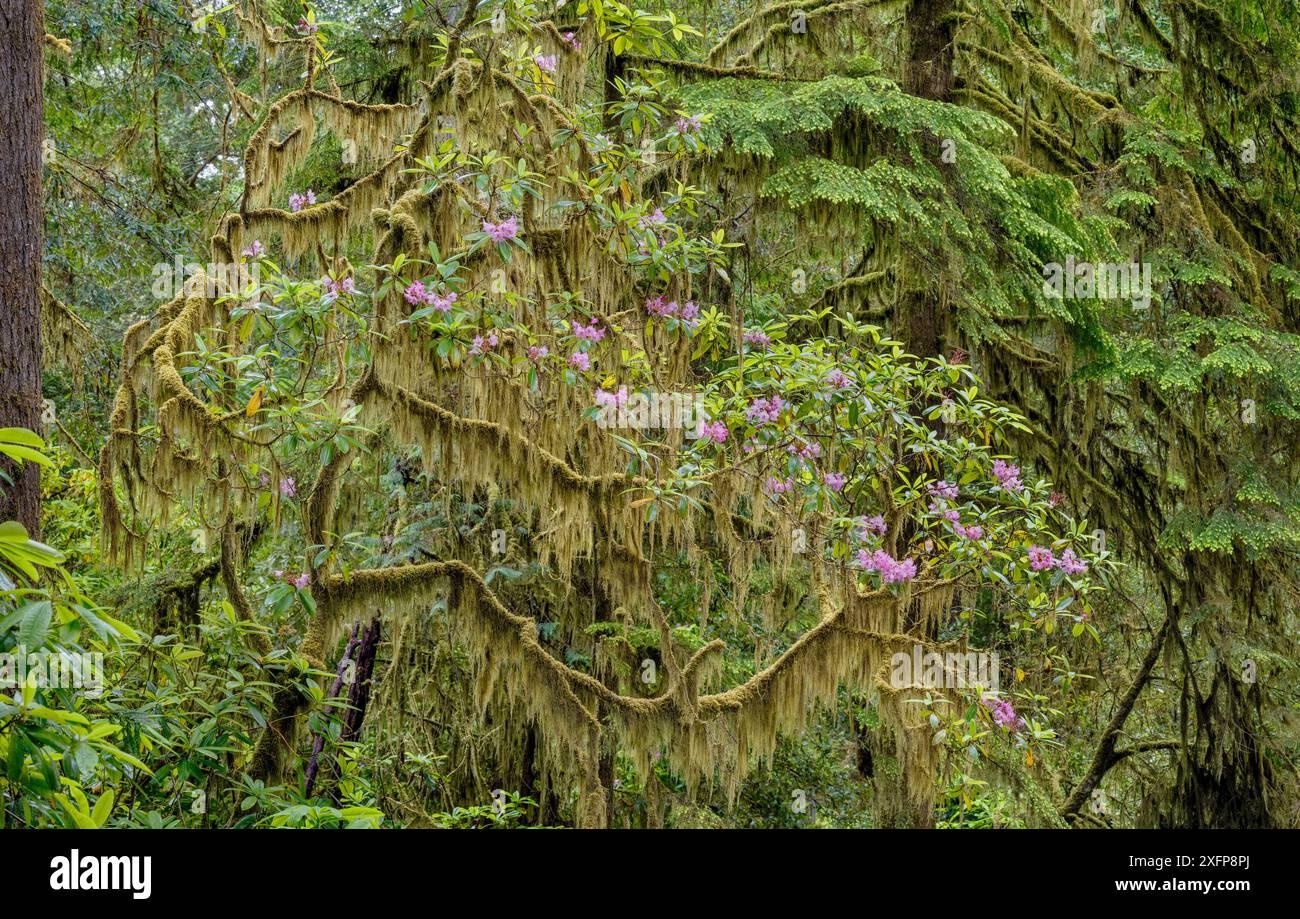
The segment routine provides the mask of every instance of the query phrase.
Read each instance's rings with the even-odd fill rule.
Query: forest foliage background
[[[42,431],[0,431],[0,454],[41,466],[40,529],[0,523],[0,664],[26,668],[0,695],[0,826],[1291,827],[1299,821],[1296,725],[1300,253],[1297,249],[1297,8],[1288,0],[805,0],[781,3],[459,2],[50,2],[46,3]],[[54,660],[74,668],[75,686],[35,677]]]

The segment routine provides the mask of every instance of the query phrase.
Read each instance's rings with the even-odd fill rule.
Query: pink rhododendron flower
[[[547,55],[539,54],[534,57],[534,61],[540,70],[546,73],[556,73],[558,61],[556,55]]]
[[[581,44],[573,31],[567,31],[561,34],[563,39],[574,51],[580,50]]]
[[[851,385],[851,381],[849,377],[837,368],[830,371],[826,377],[826,382],[834,389],[844,389]]]
[[[1080,574],[1085,572],[1089,569],[1087,563],[1077,558],[1073,550],[1068,548],[1063,551],[1061,558],[1056,561],[1056,567],[1068,574]]]
[[[869,571],[874,571],[880,574],[883,583],[888,584],[912,580],[916,574],[916,566],[915,561],[909,558],[902,561],[896,560],[882,549],[869,553],[863,548],[858,554],[858,561],[860,566]]]
[[[549,355],[549,350],[547,346],[530,346],[527,350],[528,359],[534,362],[538,362],[545,358]]]
[[[259,240],[254,240],[252,244],[243,251],[243,256],[247,258],[259,258],[264,254],[265,248]]]
[[[656,208],[651,214],[641,217],[638,221],[638,228],[645,229],[654,226],[666,224],[667,220],[661,208]]]
[[[429,294],[422,281],[418,280],[408,286],[404,292],[404,297],[407,302],[413,305],[424,303],[428,301]]]
[[[766,333],[761,330],[746,330],[743,334],[743,340],[745,344],[758,346],[764,349],[771,345],[772,340]]]
[[[814,460],[820,456],[822,449],[820,443],[815,441],[801,441],[787,445],[786,449],[789,454],[796,456],[806,461],[810,461]]]
[[[1031,569],[1035,571],[1047,570],[1053,567],[1055,563],[1052,552],[1049,548],[1040,547],[1036,545],[1031,545],[1027,551],[1030,563]]]
[[[427,297],[427,301],[432,308],[437,311],[443,313],[448,312],[459,296],[453,292],[443,295],[435,295],[430,292]]]
[[[306,589],[309,583],[309,575],[305,571],[293,579],[291,583],[298,589]]]
[[[290,196],[289,201],[290,207],[293,212],[299,212],[306,206],[311,206],[316,204],[316,198],[313,190],[309,188],[304,194],[294,194]]]
[[[691,116],[686,118],[679,118],[676,123],[676,129],[678,133],[684,135],[696,132],[701,128],[701,118],[698,116]]]
[[[721,421],[712,422],[712,423],[701,421],[696,433],[697,438],[704,440],[711,440],[719,444],[725,443],[729,435],[729,431],[726,425]]]
[[[645,308],[648,314],[662,318],[676,314],[678,307],[677,301],[668,301],[663,295],[646,299]]]
[[[1013,732],[1025,729],[1027,726],[1023,719],[1018,716],[1010,702],[1005,700],[985,699],[982,703],[991,710],[995,723],[1004,728]]]
[[[836,472],[833,472],[824,474],[823,479],[824,484],[833,492],[840,492],[846,483],[846,478],[844,474]]]
[[[578,339],[596,342],[602,341],[606,334],[606,330],[597,325],[596,320],[592,319],[589,325],[583,325],[576,321],[571,321],[572,332]]]
[[[512,217],[497,224],[492,223],[486,220],[482,221],[482,231],[487,234],[494,242],[501,242],[516,238],[518,231],[517,218]]]
[[[958,486],[945,480],[942,480],[928,485],[928,491],[932,496],[949,499],[956,499],[958,496]]]
[[[882,515],[877,515],[870,517],[858,517],[856,522],[860,529],[868,533],[876,533],[882,535],[887,531],[887,525]]]
[[[779,417],[785,405],[782,399],[775,395],[765,399],[761,398],[754,401],[746,410],[746,415],[751,424],[757,426],[776,421]]]
[[[915,561],[909,558],[895,563],[891,569],[881,569],[882,581],[887,584],[913,580],[917,571]]]
[[[626,386],[622,386],[616,393],[606,391],[602,388],[598,388],[594,395],[594,399],[597,406],[603,407],[607,406],[616,407],[620,407],[626,404],[628,400],[628,394]]]
[[[680,317],[684,320],[689,322],[697,317],[699,312],[699,306],[692,301],[688,300],[681,306],[680,313]]]
[[[590,370],[590,358],[585,352],[573,352],[570,356],[568,363],[570,367],[584,372]]]
[[[296,495],[296,483],[293,477],[286,477],[280,481],[279,486],[280,493],[283,497],[293,499]]]
[[[770,494],[781,494],[789,491],[793,486],[792,482],[774,477],[769,477],[766,482],[765,487]]]
[[[342,294],[352,295],[356,292],[355,283],[351,275],[340,280],[327,276],[323,280],[323,286],[326,292],[326,299],[331,302]]]
[[[975,525],[967,527],[960,523],[954,523],[953,530],[958,536],[971,540],[980,540],[983,536],[983,531],[981,526]]]
[[[1000,486],[1007,491],[1015,493],[1023,490],[1023,485],[1019,478],[1020,470],[1015,464],[1008,464],[1001,460],[995,460],[992,471]]]

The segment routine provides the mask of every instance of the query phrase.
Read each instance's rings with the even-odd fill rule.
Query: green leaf
[[[115,796],[113,790],[109,789],[99,798],[95,805],[91,815],[91,819],[95,827],[102,827],[106,822],[110,814],[114,801]]]
[[[17,444],[38,449],[44,449],[45,443],[42,438],[31,431],[24,428],[10,427],[0,428],[0,443]]]
[[[18,644],[30,651],[39,649],[45,645],[53,612],[53,606],[50,600],[40,600],[27,605],[18,627],[16,639]]]

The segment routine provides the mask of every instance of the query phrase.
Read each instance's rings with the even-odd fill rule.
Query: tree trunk
[[[954,45],[954,5],[952,0],[914,0],[907,6],[906,21],[909,49],[904,80],[905,90],[913,95],[936,101],[949,101],[954,83],[953,65]]]
[[[903,76],[904,87],[908,93],[930,100],[945,102],[950,101],[954,82],[953,65],[954,41],[954,0],[913,0],[907,8],[905,23],[908,42],[908,55]],[[940,304],[937,290],[926,289],[915,292],[907,298],[906,343],[909,352],[923,358],[933,357],[941,352],[942,325],[939,315]],[[933,149],[938,150],[942,139],[933,137]]]
[[[949,102],[953,85],[953,62],[954,0],[911,0],[905,18],[909,54],[904,65],[903,86],[910,94],[934,101]],[[900,755],[901,735],[884,726],[867,730],[859,742],[859,769],[870,769],[875,796],[873,807],[874,826],[897,828],[933,828],[935,821],[934,806],[919,805],[910,794]],[[943,351],[944,323],[940,313],[941,298],[938,291],[926,281],[923,287],[908,290],[904,300],[906,313],[898,318],[898,332],[908,352],[920,358],[932,358]],[[920,601],[914,598],[903,614],[902,630],[909,634],[921,624]],[[916,521],[908,520],[899,533],[899,546],[907,546],[915,534]],[[925,424],[942,437],[945,429],[941,418],[925,419]],[[912,475],[921,474],[920,454],[908,459]],[[936,154],[941,148],[942,138],[931,136],[927,139]],[[915,258],[918,277],[926,277],[923,257]],[[940,623],[932,623],[929,638],[934,638]],[[915,404],[912,410],[919,415],[927,406]]]
[[[41,0],[0,0],[0,115],[0,231],[0,427],[22,427],[38,432],[42,412],[40,314],[39,289],[41,281],[42,231],[43,46],[44,38],[43,5]],[[6,461],[0,469],[14,480],[12,485],[0,482],[0,520],[18,520],[35,536],[39,521],[39,466],[28,462],[18,469]]]

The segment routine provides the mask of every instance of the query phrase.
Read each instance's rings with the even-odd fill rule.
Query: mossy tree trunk
[[[904,87],[910,94],[933,101],[950,102],[954,83],[953,64],[954,42],[954,5],[952,0],[913,0],[906,9],[905,26],[908,43],[908,54],[904,74]],[[942,318],[939,314],[940,300],[937,289],[928,287],[912,292],[907,301],[906,344],[910,352],[920,357],[932,357],[941,351]],[[943,138],[931,138],[935,150],[939,150]]]
[[[859,767],[861,772],[868,762],[873,793],[872,804],[872,825],[876,828],[920,829],[934,827],[935,816],[933,807],[918,805],[909,793],[907,779],[897,745],[898,739],[896,732],[884,723],[872,728],[863,728],[859,740]]]
[[[954,7],[952,0],[912,0],[904,17],[909,50],[904,75],[904,88],[913,95],[936,101],[949,101],[953,89]],[[932,828],[935,821],[934,808],[918,806],[909,794],[895,732],[882,724],[874,729],[867,729],[860,743],[866,746],[859,756],[872,764],[872,782],[875,795],[873,810],[876,826],[896,828]],[[936,287],[927,285],[909,290],[904,302],[906,313],[900,319],[900,331],[909,352],[923,358],[933,357],[943,350],[944,318],[940,315],[942,300]],[[913,603],[906,613],[904,627],[908,630],[920,627],[920,611]],[[904,541],[911,540],[915,526],[910,521],[901,534]],[[943,425],[938,418],[925,422],[942,435]],[[933,150],[939,151],[944,138],[932,137]]]

